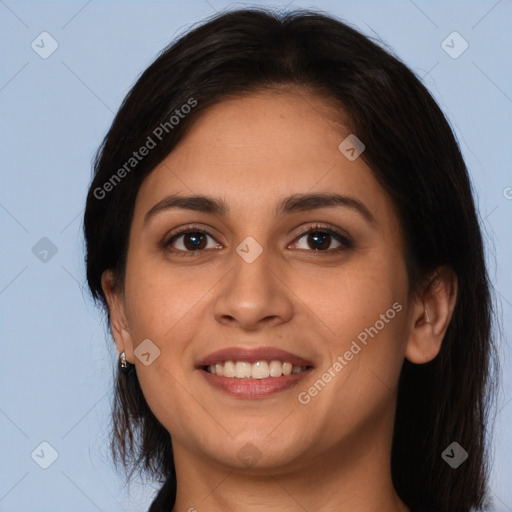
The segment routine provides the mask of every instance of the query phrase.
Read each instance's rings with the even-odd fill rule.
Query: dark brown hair
[[[129,232],[139,186],[148,175],[173,149],[193,122],[205,109],[231,95],[239,95],[262,88],[289,84],[308,88],[341,105],[366,148],[362,156],[393,201],[403,228],[411,290],[415,290],[422,278],[443,264],[453,268],[458,280],[458,300],[439,355],[428,365],[414,365],[405,360],[400,378],[392,453],[392,478],[400,498],[413,509],[422,507],[440,512],[466,512],[485,503],[488,472],[488,418],[495,387],[492,330],[493,308],[481,234],[468,173],[454,135],[439,107],[415,74],[390,52],[346,24],[322,13],[301,10],[282,14],[257,8],[219,14],[182,36],[162,52],[142,74],[122,104],[96,156],[93,179],[87,199],[84,226],[87,249],[87,279],[93,296],[107,306],[101,284],[101,274],[111,268],[122,287]],[[152,510],[174,505],[176,481],[170,435],[148,408],[134,370],[129,376],[117,373],[113,409],[113,455],[127,468],[167,482]],[[196,106],[167,131],[155,147],[119,180],[112,178],[152,133],[193,97]],[[455,440],[470,454],[468,460],[454,471],[440,455]]]

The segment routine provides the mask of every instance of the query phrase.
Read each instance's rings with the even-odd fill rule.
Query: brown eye
[[[353,247],[353,243],[350,238],[343,234],[332,229],[320,226],[313,226],[301,234],[296,240],[293,245],[300,249],[312,252],[332,254]],[[207,249],[216,249],[220,248],[220,244],[216,243],[211,234],[203,229],[192,226],[169,237],[162,242],[162,248],[181,255],[187,255],[202,252]],[[302,238],[306,240],[302,247],[300,246]],[[208,246],[210,238],[213,241]],[[338,245],[332,247],[333,243]]]
[[[195,228],[182,231],[174,235],[164,242],[164,247],[167,248],[171,247],[174,252],[189,252],[200,251],[217,247],[215,244],[208,246],[208,238],[214,239],[207,231],[196,228]]]
[[[311,249],[314,251],[331,253],[340,251],[344,249],[351,248],[353,245],[352,241],[346,236],[334,230],[319,226],[315,226],[300,235],[296,240],[307,239],[301,248],[300,246],[297,248],[306,250]],[[330,247],[333,242],[339,244],[334,247]],[[295,245],[299,245],[299,242],[295,242]]]
[[[332,241],[333,236],[327,233],[317,232],[307,234],[307,241],[309,248],[317,250],[321,250],[328,249]]]

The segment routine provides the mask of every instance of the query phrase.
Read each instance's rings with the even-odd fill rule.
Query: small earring
[[[126,356],[124,350],[120,355],[119,359],[120,367],[121,372],[125,374],[126,375],[130,373],[131,373],[132,369],[133,369],[134,365],[126,361]]]

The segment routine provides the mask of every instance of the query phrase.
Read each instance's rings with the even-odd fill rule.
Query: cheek
[[[356,337],[367,328],[374,326],[376,322],[379,331],[390,331],[393,324],[399,323],[404,314],[398,315],[398,305],[393,310],[393,304],[398,303],[404,308],[407,296],[408,282],[404,263],[401,255],[376,252],[362,256],[354,255],[349,261],[337,266],[311,268],[301,271],[296,270],[289,275],[290,287],[313,314],[314,320],[321,331],[331,342],[342,347]]]
[[[214,272],[203,272],[199,273],[195,270],[190,270],[171,265],[161,257],[154,258],[147,254],[138,254],[134,252],[127,268],[125,286],[125,295],[127,299],[127,311],[131,332],[135,339],[135,345],[138,338],[147,337],[167,347],[169,339],[173,340],[172,347],[178,347],[184,328],[196,319],[192,319],[195,310],[200,308],[201,300],[207,291],[212,288],[217,279]],[[177,336],[178,331],[181,336]]]
[[[326,358],[321,369],[324,373],[321,380],[331,388],[330,401],[339,402],[345,408],[356,397],[366,396],[367,405],[374,399],[378,402],[395,387],[403,362],[407,327],[406,307],[408,280],[402,257],[398,254],[394,258],[376,253],[363,259],[354,259],[351,264],[331,269],[329,275],[319,271],[307,279],[303,278],[295,282],[293,288],[299,297],[303,297],[316,331],[321,335]]]

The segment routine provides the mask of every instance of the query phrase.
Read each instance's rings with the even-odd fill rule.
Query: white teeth
[[[252,371],[251,364],[247,362],[239,361],[237,361],[235,365],[235,377],[240,378],[250,378],[251,376]]]
[[[270,376],[273,377],[278,377],[282,375],[282,363],[279,361],[274,360],[270,362],[269,368]]]
[[[282,362],[278,360],[264,361],[259,361],[252,363],[244,361],[235,361],[228,360],[228,361],[216,363],[207,367],[207,371],[210,373],[230,378],[240,378],[265,379],[271,377],[279,377],[283,375],[288,376],[292,374],[297,374],[307,369],[305,366],[294,366],[289,362]]]
[[[252,365],[251,371],[251,375],[253,379],[261,379],[268,378],[270,374],[270,372],[268,364],[266,361],[260,361],[253,364]]]
[[[226,377],[235,377],[235,365],[233,361],[226,361],[223,366],[223,375]]]
[[[288,362],[284,362],[282,367],[283,375],[287,376],[291,374],[292,372],[292,368],[293,368],[292,364]]]

